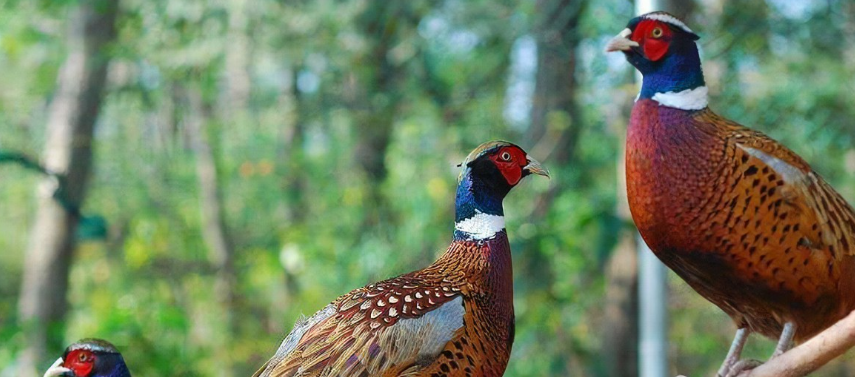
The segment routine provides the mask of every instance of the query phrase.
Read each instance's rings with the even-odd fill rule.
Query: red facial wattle
[[[644,20],[638,24],[632,34],[631,39],[636,42],[642,47],[644,54],[649,61],[659,61],[668,51],[671,39],[673,33],[665,23],[653,20]]]
[[[93,370],[95,358],[91,351],[80,349],[70,352],[67,356],[64,362],[64,366],[72,370],[75,376],[84,377],[88,377]]]
[[[519,148],[505,147],[490,156],[491,159],[497,167],[509,185],[514,186],[521,180],[523,172],[523,168],[527,163],[526,154]]]

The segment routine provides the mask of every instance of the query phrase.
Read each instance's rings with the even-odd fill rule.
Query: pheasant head
[[[517,145],[502,141],[492,141],[483,144],[472,151],[463,162],[456,197],[456,212],[454,238],[458,240],[478,240],[490,238],[504,228],[504,222],[502,202],[506,195],[525,177],[532,174],[547,176],[549,172]]]
[[[82,339],[66,348],[64,353],[43,376],[48,377],[130,377],[130,373],[121,354],[111,343],[100,339]]]
[[[687,110],[698,110],[707,107],[707,89],[705,85],[697,44],[699,37],[684,23],[674,16],[665,12],[652,12],[631,19],[626,28],[610,41],[605,48],[607,52],[622,51],[626,58],[643,76],[643,81],[639,99],[653,99],[662,105]]]

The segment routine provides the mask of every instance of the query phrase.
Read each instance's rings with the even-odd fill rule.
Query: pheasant
[[[852,207],[797,154],[765,135],[717,115],[708,108],[707,95],[695,34],[685,23],[665,12],[653,12],[632,19],[626,28],[609,42],[605,51],[621,51],[644,77],[640,92],[633,107],[626,140],[626,167],[627,193],[632,216],[642,236],[658,258],[700,294],[728,314],[739,329],[718,375],[733,375],[757,362],[737,362],[750,332],[779,340],[772,358],[825,329],[855,309],[855,214]]]
[[[453,240],[443,256],[426,268],[359,288],[340,297],[311,317],[297,322],[273,357],[253,376],[501,376],[506,368],[514,336],[514,324],[511,253],[503,215],[502,199],[525,177],[532,174],[548,176],[547,170],[517,146],[508,142],[495,141],[482,144],[470,153],[463,163],[456,195],[456,213]]]
[[[62,357],[57,360],[45,373],[43,377],[131,377],[130,372],[118,350],[109,342],[99,339],[83,339],[67,347]]]

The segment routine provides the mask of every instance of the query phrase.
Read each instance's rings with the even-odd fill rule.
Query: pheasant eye
[[[87,360],[87,355],[84,353],[80,353],[78,357],[79,361],[84,362]]]
[[[511,156],[509,152],[508,153],[507,151],[502,153],[501,158],[504,161],[509,161],[511,160]]]
[[[652,37],[656,38],[660,38],[663,34],[663,31],[661,27],[657,27],[653,29],[651,33]]]

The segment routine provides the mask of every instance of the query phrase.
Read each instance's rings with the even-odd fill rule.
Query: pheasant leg
[[[717,377],[724,377],[728,375],[728,371],[736,364],[740,357],[744,346],[750,333],[750,331],[746,328],[739,328],[736,332],[733,342],[722,365],[717,373]]]
[[[786,322],[774,352],[770,358],[770,360],[786,352],[792,348],[796,328],[795,324],[791,322]],[[737,377],[742,372],[753,369],[762,364],[762,362],[751,359],[744,360],[740,360],[723,371],[726,374],[722,374],[722,370],[720,370],[718,376],[731,377]],[[732,353],[737,340],[735,338],[731,351]],[[729,351],[728,358],[724,361],[727,363],[731,355]],[[739,332],[737,332],[737,339],[739,336]],[[741,345],[738,351],[741,352]],[[724,364],[721,368],[724,369]]]
[[[778,342],[775,350],[773,354],[770,359],[778,356],[786,352],[793,347],[793,339],[795,334],[796,328],[795,324],[791,322],[787,322],[784,326],[783,330]]]

